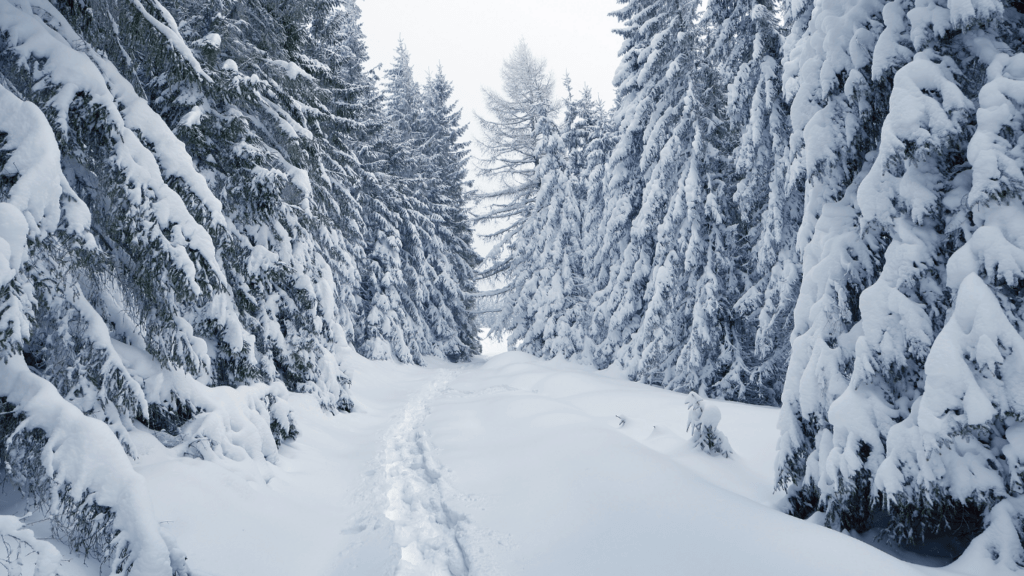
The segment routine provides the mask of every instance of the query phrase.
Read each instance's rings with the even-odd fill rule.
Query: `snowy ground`
[[[736,452],[730,459],[714,458],[692,448],[687,440],[685,396],[626,381],[616,375],[557,361],[543,362],[520,353],[505,353],[461,367],[439,362],[425,368],[372,362],[352,356],[356,414],[328,417],[306,396],[290,397],[303,434],[283,450],[277,464],[200,460],[174,456],[150,435],[138,432],[138,469],[147,479],[157,518],[187,554],[195,576],[366,575],[700,575],[979,574],[969,566],[928,568],[903,562],[859,540],[783,514],[772,487],[776,410],[721,402],[722,429]],[[96,574],[95,565],[65,566],[67,574]]]

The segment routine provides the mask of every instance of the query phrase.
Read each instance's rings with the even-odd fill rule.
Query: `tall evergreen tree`
[[[496,229],[480,234],[484,240],[493,242],[493,246],[485,258],[479,275],[483,279],[498,284],[491,293],[499,309],[503,307],[502,299],[508,290],[515,246],[520,239],[523,227],[531,212],[540,186],[536,170],[538,163],[538,128],[542,120],[553,120],[558,110],[554,95],[554,81],[548,72],[544,61],[534,56],[524,41],[520,41],[501,68],[503,94],[485,89],[486,106],[494,120],[477,117],[483,137],[480,143],[484,156],[480,173],[496,185],[496,190],[487,192],[477,191],[476,200],[483,212],[477,216],[477,221]]]
[[[985,526],[991,527],[968,553],[1014,568],[1024,559],[1020,437],[1015,433],[1023,414],[1017,394],[1022,349],[1019,289],[1022,249],[1015,230],[1021,223],[1024,157],[1021,152],[1024,105],[1024,37],[1020,30],[1021,12],[1009,5],[973,3],[970,11],[939,3],[926,13],[890,9],[885,22],[905,52],[916,52],[895,74],[890,117],[886,119],[879,158],[876,209],[898,222],[881,280],[886,280],[890,257],[919,262],[916,275],[894,261],[889,277],[911,301],[907,308],[922,318],[915,324],[904,322],[924,343],[909,347],[900,375],[885,380],[898,396],[898,422],[880,427],[885,449],[872,485],[893,517],[887,532],[901,542],[942,534],[972,537]],[[862,434],[862,427],[850,424],[858,404],[849,401],[841,425]],[[983,37],[986,50],[971,50]],[[899,159],[882,165],[883,157]],[[871,294],[875,304],[883,294]],[[890,318],[884,328],[892,333]]]
[[[594,294],[599,287],[608,285],[609,267],[598,256],[601,250],[607,206],[608,197],[606,188],[608,160],[618,140],[617,131],[610,116],[598,103],[598,118],[593,129],[591,139],[585,150],[586,164],[580,179],[585,192],[584,200],[581,205],[583,214],[583,242],[585,273],[591,305]],[[584,359],[589,362],[594,362],[593,315],[592,309],[587,332],[587,348]]]
[[[394,359],[403,362],[420,362],[424,351],[424,324],[413,288],[424,260],[421,232],[425,217],[423,205],[415,195],[415,173],[409,153],[411,142],[403,141],[396,125],[389,123],[386,96],[374,91],[375,96],[371,99],[369,121],[372,127],[368,130],[369,142],[360,155],[363,171],[357,197],[366,225],[366,255],[361,267],[361,321],[357,326],[353,341],[362,355],[378,360]]]
[[[446,309],[451,318],[445,323],[433,322],[434,331],[441,353],[453,360],[463,360],[480,353],[479,327],[473,311],[475,307],[475,269],[480,263],[480,257],[473,248],[473,231],[469,217],[467,205],[472,192],[468,178],[469,144],[463,140],[469,126],[461,124],[461,112],[452,98],[454,89],[439,67],[427,80],[424,92],[423,135],[423,153],[429,163],[426,174],[428,198],[434,213],[435,236],[438,246],[434,263],[437,274],[438,309]]]
[[[669,210],[669,204],[685,171],[694,125],[679,119],[685,108],[692,111],[692,98],[687,98],[694,64],[698,59],[698,34],[695,27],[698,3],[689,0],[673,1],[631,0],[615,15],[624,23],[622,61],[616,79],[618,103],[619,140],[612,152],[604,185],[607,194],[597,277],[607,277],[607,284],[595,286],[591,334],[595,341],[594,360],[602,368],[617,360],[623,363],[631,377],[659,383],[663,380],[662,370],[648,363],[656,354],[649,352],[645,361],[644,352],[653,331],[661,331],[666,339],[677,340],[677,334],[663,333],[677,325],[653,311],[642,328],[645,304],[671,282],[669,271],[659,272],[652,268],[659,226]],[[673,255],[669,249],[661,257],[664,262]],[[651,278],[661,277],[650,285]]]
[[[876,227],[863,228],[859,219],[858,191],[879,145],[880,121],[887,114],[888,76],[875,79],[872,75],[872,53],[868,48],[874,45],[881,27],[883,1],[867,0],[855,3],[823,0],[815,3],[792,3],[786,15],[790,31],[783,64],[783,77],[792,125],[787,182],[791,187],[804,189],[804,215],[797,239],[797,249],[802,253],[802,281],[794,313],[793,347],[782,395],[781,434],[776,464],[779,487],[789,487],[794,512],[803,516],[817,510],[822,487],[864,496],[870,478],[858,477],[855,484],[829,488],[823,483],[824,462],[834,442],[828,419],[829,406],[848,386],[853,364],[861,311],[857,303],[861,292],[875,281],[886,240]]]
[[[587,198],[587,185],[588,171],[592,165],[589,156],[591,145],[601,134],[605,114],[602,103],[594,99],[591,89],[585,85],[578,98],[574,95],[570,76],[567,74],[563,80],[566,96],[564,103],[565,114],[560,131],[565,144],[569,173],[575,195],[582,201]]]
[[[733,136],[729,152],[736,179],[735,202],[739,217],[736,234],[738,264],[743,268],[747,289],[735,306],[737,321],[738,358],[744,369],[742,397],[751,402],[777,403],[788,358],[792,312],[799,280],[799,257],[795,251],[795,234],[802,208],[800,192],[787,187],[785,181],[785,156],[789,134],[789,121],[780,83],[781,38],[774,2],[770,0],[750,0],[739,2],[709,2],[706,16],[715,32],[709,52],[711,62],[716,64],[729,90],[725,113]]]
[[[418,361],[422,355],[437,355],[463,361],[479,351],[478,332],[471,310],[470,296],[474,290],[473,268],[479,259],[472,248],[466,208],[467,145],[458,141],[466,129],[459,125],[460,114],[451,102],[452,87],[440,73],[428,79],[428,88],[423,91],[415,80],[408,52],[400,43],[392,66],[385,71],[381,125],[367,163],[375,172],[371,183],[363,190],[363,204],[372,216],[367,221],[374,240],[365,278],[363,296],[369,307],[364,331],[357,332],[357,344],[367,356],[382,359],[394,357],[402,361]]]
[[[568,151],[555,123],[546,118],[540,118],[537,128],[537,163],[535,179],[540,183],[535,200],[523,220],[519,241],[511,249],[509,284],[499,322],[510,346],[544,358],[561,357],[570,358],[584,351],[585,323],[587,316],[581,241],[582,229],[582,216],[572,180]]]
[[[159,112],[171,122],[197,164],[214,186],[233,224],[218,242],[235,290],[235,300],[261,358],[258,371],[245,375],[248,379],[280,379],[292,390],[315,391],[326,407],[347,409],[347,377],[329,358],[351,329],[355,264],[351,255],[361,242],[359,230],[351,225],[357,211],[349,191],[353,183],[350,153],[333,133],[353,132],[351,111],[339,107],[339,90],[365,90],[359,83],[342,87],[320,82],[335,72],[315,57],[325,51],[322,44],[350,41],[337,33],[345,25],[323,5],[312,3],[269,8],[259,3],[185,3],[177,5],[185,38],[191,42],[213,81],[201,85],[160,74],[151,80]],[[313,25],[327,36],[315,44],[299,31]],[[246,381],[239,376],[221,371],[223,381],[236,384]],[[361,62],[341,62],[342,67],[359,66]]]

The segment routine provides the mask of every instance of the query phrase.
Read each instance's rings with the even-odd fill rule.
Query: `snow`
[[[21,267],[26,249],[28,230],[28,225],[22,212],[13,205],[6,202],[0,202],[0,285],[6,284],[12,280]]]
[[[983,574],[984,554],[956,563],[957,571],[908,564],[858,539],[782,513],[783,494],[773,492],[777,409],[703,399],[702,403],[721,412],[718,429],[729,438],[732,451],[728,459],[703,454],[688,438],[688,396],[629,381],[613,370],[598,371],[561,360],[543,361],[515,351],[457,366],[431,359],[425,367],[370,361],[348,352],[344,360],[351,369],[356,410],[352,414],[327,415],[313,396],[277,391],[294,413],[301,435],[282,446],[275,461],[188,458],[140,425],[131,433],[137,456],[133,467],[146,482],[121,497],[148,495],[149,504],[137,508],[162,527],[163,540],[185,551],[192,574],[202,576],[305,574],[488,575],[568,575],[679,574],[731,574],[842,575]],[[106,435],[112,451],[117,443],[100,422],[83,419]],[[85,567],[72,560],[66,574],[86,573]],[[0,515],[0,532],[19,529]],[[44,525],[32,525],[38,539],[47,536]],[[34,378],[23,371],[19,383]]]
[[[274,59],[269,59],[267,62],[281,69],[289,79],[294,80],[300,75],[307,79],[312,79],[313,77],[294,62]]]

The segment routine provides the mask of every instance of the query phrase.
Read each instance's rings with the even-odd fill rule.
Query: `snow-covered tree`
[[[665,215],[670,196],[676,189],[685,161],[682,151],[691,143],[687,135],[673,135],[689,84],[689,75],[697,59],[697,36],[694,29],[698,3],[690,0],[623,0],[624,6],[614,14],[622,23],[623,46],[620,51],[622,61],[616,75],[617,109],[615,113],[618,141],[610,154],[603,185],[605,200],[593,277],[601,279],[594,287],[591,335],[594,341],[594,363],[603,368],[622,358],[622,351],[640,326],[658,226]],[[635,347],[628,362],[632,376],[640,375],[640,353]],[[653,173],[662,158],[658,173]]]
[[[156,108],[173,126],[224,205],[232,223],[217,242],[235,290],[235,301],[260,357],[258,371],[245,376],[249,379],[281,379],[290,389],[316,391],[325,407],[347,408],[347,378],[331,358],[336,347],[345,345],[345,332],[351,330],[355,263],[352,255],[361,242],[356,209],[350,193],[355,178],[345,136],[355,131],[345,92],[365,92],[365,81],[341,82],[361,66],[358,29],[342,19],[359,17],[357,12],[322,13],[316,3],[297,3],[273,9],[258,3],[231,7],[218,2],[177,4],[183,32],[211,79],[201,84],[162,74],[149,81],[159,97]],[[322,31],[316,41],[299,32],[306,26]],[[243,381],[238,374],[220,373],[222,381],[236,384]],[[354,44],[356,52],[333,60],[339,51],[350,52]]]
[[[587,321],[587,335],[584,353],[580,360],[590,363],[595,362],[595,344],[592,331],[594,326],[593,297],[598,287],[608,285],[609,267],[597,256],[601,248],[607,205],[606,189],[608,157],[618,141],[616,130],[607,113],[603,113],[599,122],[595,128],[593,137],[586,149],[586,167],[581,178],[585,193],[581,208],[583,215],[582,247],[584,252],[584,276],[589,299],[590,316]]]
[[[587,313],[587,296],[583,278],[582,216],[572,180],[567,149],[555,123],[542,117],[537,124],[537,162],[535,179],[539,182],[539,189],[528,214],[524,217],[518,242],[511,249],[508,286],[499,320],[500,331],[507,333],[508,345],[543,358],[561,357],[572,358],[583,351]]]
[[[734,307],[743,324],[738,330],[742,363],[747,373],[742,378],[743,392],[740,396],[747,401],[776,404],[788,360],[792,313],[799,281],[798,256],[795,252],[795,234],[802,208],[802,197],[785,184],[785,157],[789,134],[789,120],[781,89],[781,38],[774,2],[770,0],[750,0],[739,2],[709,2],[706,14],[715,33],[709,61],[716,64],[728,89],[726,112],[733,138],[729,152],[737,180],[734,198],[740,219],[737,223],[737,245],[747,289]]]
[[[466,129],[459,124],[460,113],[451,102],[452,87],[440,72],[429,78],[426,91],[415,81],[408,51],[400,44],[392,66],[386,70],[379,127],[372,134],[374,145],[362,153],[366,175],[359,199],[367,227],[369,249],[363,276],[362,297],[366,305],[365,321],[358,324],[355,344],[370,358],[418,362],[423,355],[444,356],[454,360],[465,360],[480,349],[470,296],[475,291],[473,271],[479,260],[472,248],[466,205],[468,151],[460,140]]]
[[[128,370],[122,354],[129,348],[194,384],[210,376],[210,348],[225,347],[245,357],[245,333],[232,306],[227,279],[208,229],[226,225],[221,206],[169,128],[107,58],[75,31],[81,20],[69,20],[48,3],[0,3],[0,139],[3,143],[0,191],[4,263],[0,277],[0,345],[3,448],[0,452],[8,480],[50,516],[56,534],[72,547],[92,554],[118,570],[160,574],[185,573],[184,557],[168,548],[152,515],[142,482],[127,459],[133,445],[126,432],[171,406],[182,387],[144,382]],[[162,5],[134,6],[127,16],[148,31],[152,51],[196,75],[203,75]],[[95,28],[116,34],[116,23],[107,22]]]
[[[477,118],[482,135],[480,143],[483,153],[480,173],[495,185],[494,191],[478,191],[476,197],[481,211],[476,220],[493,228],[480,235],[493,243],[493,247],[486,256],[480,274],[482,279],[494,279],[500,286],[495,290],[500,294],[511,264],[511,254],[538,193],[540,182],[536,179],[538,131],[541,120],[553,120],[559,108],[554,96],[555,82],[547,70],[545,61],[535,56],[524,41],[520,41],[501,67],[502,93],[484,89],[486,108],[493,119]]]
[[[473,311],[475,307],[475,269],[481,260],[473,247],[473,233],[467,207],[472,192],[468,178],[469,144],[463,140],[468,126],[461,124],[461,112],[452,98],[454,88],[439,67],[428,79],[424,88],[424,108],[422,122],[424,141],[422,151],[428,162],[428,169],[425,175],[429,201],[433,212],[436,242],[434,266],[438,276],[433,285],[438,289],[436,308],[445,312],[446,322],[432,321],[439,351],[451,360],[464,360],[480,352],[479,327]]]
[[[793,318],[792,350],[782,394],[781,433],[776,464],[779,487],[789,487],[794,514],[807,515],[817,509],[825,459],[833,446],[833,438],[827,415],[833,400],[846,390],[851,375],[861,312],[858,302],[861,291],[876,280],[885,240],[878,228],[863,229],[859,220],[858,189],[877,150],[881,122],[888,107],[887,76],[875,79],[872,74],[872,51],[882,27],[882,2],[878,0],[791,2],[785,16],[790,33],[784,44],[783,75],[784,94],[790,105],[791,134],[789,146],[786,187],[804,192],[804,215],[795,244],[802,257],[802,278]],[[857,485],[842,488],[864,496],[870,478],[858,477]]]
[[[618,15],[627,25],[619,78],[620,137],[605,173],[601,247],[594,252],[599,263],[591,272],[594,284],[592,331],[595,361],[599,367],[616,360],[634,378],[675,389],[706,389],[708,394],[737,398],[745,393],[744,341],[734,310],[737,299],[746,289],[742,263],[748,259],[740,249],[734,174],[726,158],[737,140],[727,122],[722,69],[717,63],[728,49],[710,42],[710,32],[722,26],[719,10],[700,11],[697,2],[630,2]],[[742,44],[745,40],[733,34],[729,46]]]
[[[297,434],[284,398],[286,388],[313,393],[327,410],[351,408],[338,358],[352,324],[355,252],[361,241],[358,213],[349,190],[360,174],[352,143],[362,139],[359,107],[368,92],[356,5],[304,2],[270,9],[261,4],[175,3],[174,14],[158,2],[0,3],[0,196],[3,271],[0,275],[1,453],[6,479],[50,518],[55,536],[74,549],[96,557],[119,573],[186,574],[185,556],[166,543],[152,514],[143,483],[128,459],[135,449],[129,433],[143,426],[165,431],[164,441],[188,445],[187,456],[274,459],[279,444]]]
[[[986,526],[992,528],[969,549],[969,554],[1013,567],[1022,557],[1020,492],[1014,428],[1020,419],[1013,391],[1021,329],[1016,292],[1022,253],[1015,240],[1020,218],[1022,70],[1013,64],[1021,47],[1018,10],[992,2],[956,3],[906,1],[874,4],[873,11],[844,12],[833,6],[833,16],[853,16],[855,20],[830,30],[851,30],[849,52],[827,50],[823,65],[848,62],[845,93],[830,96],[825,108],[801,104],[805,70],[812,71],[810,87],[820,89],[819,55],[801,64],[792,107],[794,142],[828,151],[822,142],[838,143],[829,154],[863,151],[862,162],[842,161],[859,168],[839,201],[816,194],[823,189],[810,162],[791,170],[791,177],[805,170],[807,198],[802,235],[815,217],[814,233],[803,248],[804,272],[782,414],[779,468],[781,485],[793,484],[790,492],[796,513],[823,510],[826,522],[835,528],[864,530],[888,513],[887,533],[901,543],[939,535],[971,538]],[[876,141],[842,142],[854,118],[881,122]],[[838,105],[859,107],[857,115],[828,113],[830,128],[847,127],[828,139],[814,126],[822,111]],[[807,21],[806,33],[814,35],[819,11]],[[790,59],[801,54],[803,37],[789,51]],[[860,126],[863,136],[875,134],[870,126]],[[832,166],[831,177],[844,173]]]
[[[423,325],[406,277],[407,254],[419,252],[422,260],[422,246],[417,243],[419,235],[414,221],[421,212],[410,204],[415,200],[408,180],[393,173],[400,171],[404,157],[387,136],[385,120],[382,114],[378,122],[382,128],[375,132],[373,146],[363,151],[362,159],[365,168],[357,195],[366,229],[365,233],[366,251],[361,267],[360,297],[363,303],[353,341],[362,355],[377,360],[395,359],[401,362],[420,362]]]
[[[991,528],[968,549],[968,554],[1015,569],[1024,559],[1021,546],[1024,484],[1018,428],[1024,420],[1019,379],[1022,348],[1019,286],[1024,255],[1018,232],[1024,219],[1024,59],[1019,11],[1008,5],[973,3],[970,9],[939,3],[906,14],[904,44],[917,53],[897,72],[889,123],[898,139],[889,148],[918,159],[889,194],[904,202],[913,221],[902,226],[906,231],[890,245],[889,252],[901,243],[930,258],[932,266],[919,266],[932,274],[929,300],[918,297],[920,309],[940,300],[943,314],[930,314],[930,347],[906,355],[915,361],[913,388],[902,393],[899,421],[885,431],[885,454],[874,475],[874,486],[893,519],[887,531],[899,541],[914,541],[941,533],[972,537],[984,527]],[[904,239],[911,230],[921,239],[912,244]],[[940,218],[944,226],[929,225],[927,218]]]
[[[589,157],[592,143],[601,135],[604,128],[605,114],[603,103],[594,99],[591,89],[585,85],[577,98],[574,94],[570,77],[567,73],[563,81],[566,94],[564,101],[565,114],[560,131],[563,135],[570,177],[576,196],[583,202],[587,197],[587,184],[588,170],[592,163]]]

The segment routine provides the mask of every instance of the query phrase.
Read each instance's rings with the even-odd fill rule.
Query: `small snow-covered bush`
[[[0,568],[4,569],[9,576],[54,576],[59,574],[58,569],[61,556],[57,549],[50,543],[38,540],[30,529],[24,527],[19,518],[14,516],[0,515]]]
[[[720,410],[714,406],[706,404],[704,399],[694,392],[690,392],[687,401],[689,408],[689,416],[687,430],[691,432],[694,446],[711,455],[721,455],[727,458],[732,452],[731,447],[726,437],[717,428],[721,418]]]

